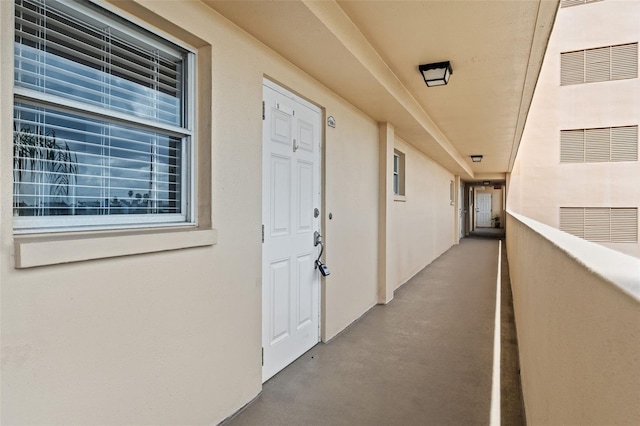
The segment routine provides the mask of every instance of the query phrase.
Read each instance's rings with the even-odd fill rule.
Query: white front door
[[[491,193],[478,193],[476,203],[476,227],[491,227],[491,217],[492,195]]]
[[[321,116],[319,109],[275,84],[265,80],[263,88],[264,104],[263,137],[263,205],[262,212],[264,231],[262,280],[263,362],[262,380],[266,381],[319,342],[320,279],[318,270],[313,267],[320,248],[314,245],[314,231],[320,231],[320,200]]]

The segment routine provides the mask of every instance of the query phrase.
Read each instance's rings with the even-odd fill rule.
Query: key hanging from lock
[[[318,257],[315,262],[314,269],[318,269],[323,277],[330,275],[330,271],[328,267],[320,260],[324,250],[324,245],[322,241],[322,236],[318,231],[314,231],[314,246],[320,245],[321,249]]]

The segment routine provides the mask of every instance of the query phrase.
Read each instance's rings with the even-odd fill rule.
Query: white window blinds
[[[108,26],[95,19],[61,7],[57,9],[53,7],[51,2],[24,1],[16,1],[15,82],[17,86],[51,94],[135,116],[178,126],[182,124],[182,69],[185,55],[171,49],[161,50],[148,43],[135,40],[129,35]]]

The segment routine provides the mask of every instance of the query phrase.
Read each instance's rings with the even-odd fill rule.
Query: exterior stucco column
[[[378,304],[384,304],[389,303],[393,298],[394,284],[392,274],[391,262],[392,262],[390,236],[391,230],[391,211],[393,199],[393,166],[395,131],[392,124],[386,123],[379,123],[379,216],[378,233],[379,237],[378,254]]]

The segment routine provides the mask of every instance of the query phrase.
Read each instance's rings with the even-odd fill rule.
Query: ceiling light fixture
[[[429,87],[445,85],[448,83],[449,79],[452,74],[452,69],[451,65],[449,61],[436,63],[419,65],[419,69],[427,86]]]
[[[481,162],[483,158],[483,155],[471,155],[472,162],[477,163]]]

